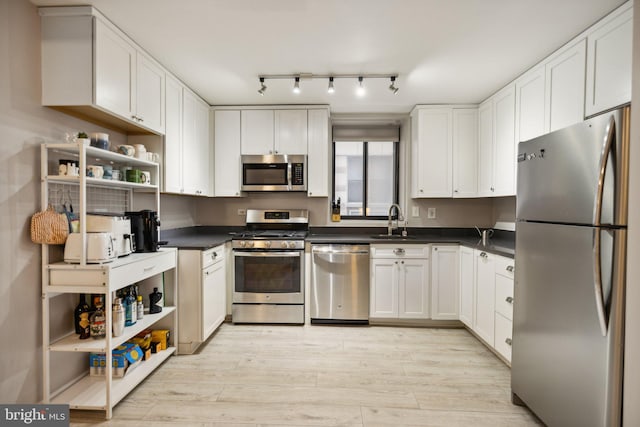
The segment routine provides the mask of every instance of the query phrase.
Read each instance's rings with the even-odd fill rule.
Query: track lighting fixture
[[[364,84],[364,79],[390,79],[391,85],[388,87],[391,92],[395,94],[399,91],[395,84],[397,78],[397,74],[336,74],[316,75],[309,73],[301,73],[297,74],[263,75],[259,75],[260,88],[257,92],[264,97],[267,87],[264,81],[270,79],[294,79],[293,93],[298,94],[301,92],[300,85],[300,80],[323,79],[328,79],[327,93],[331,94],[335,93],[334,80],[339,78],[344,79],[357,79],[358,83],[356,90],[357,96],[364,96],[366,92]]]
[[[391,83],[389,87],[389,89],[393,94],[397,94],[397,93],[399,89],[395,85],[396,76],[391,76],[390,79]]]
[[[366,91],[363,85],[363,78],[364,77],[360,76],[358,78],[358,86],[356,90],[356,94],[359,96],[364,96],[366,93]]]
[[[334,78],[332,75],[329,79],[328,90],[327,90],[329,94],[331,94],[335,92],[334,83]]]
[[[260,81],[261,86],[258,92],[261,96],[264,96],[265,90],[266,92],[267,87],[264,83],[264,77],[260,77],[259,81]]]

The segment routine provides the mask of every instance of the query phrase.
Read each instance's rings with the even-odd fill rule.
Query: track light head
[[[334,77],[329,77],[329,81],[327,93],[332,94],[335,92],[334,83]]]
[[[395,84],[396,77],[395,76],[391,76],[390,78],[391,82],[389,89],[393,94],[397,94],[399,88],[396,87]]]
[[[366,93],[365,87],[363,85],[363,78],[364,77],[360,76],[358,78],[358,86],[356,90],[356,94],[359,96],[364,96]]]
[[[300,77],[295,77],[295,81],[293,89],[293,93],[298,94],[300,93],[300,87],[299,85]]]
[[[267,90],[267,86],[264,83],[264,77],[260,77],[259,79],[261,86],[258,92],[261,96],[264,96],[265,91]]]

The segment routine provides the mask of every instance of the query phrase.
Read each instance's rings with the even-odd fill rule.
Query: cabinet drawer
[[[512,320],[513,318],[513,303],[514,285],[514,281],[499,274],[496,274],[495,278],[496,282],[495,297],[496,298],[495,305],[495,310],[506,318]]]
[[[202,252],[202,260],[201,262],[203,270],[215,263],[224,259],[224,244],[223,244]]]
[[[429,258],[430,246],[428,245],[385,244],[383,245],[371,245],[370,248],[371,258],[412,258],[427,259]]]
[[[154,252],[154,256],[150,256],[138,262],[131,263],[111,269],[110,274],[110,283],[121,283],[125,284],[137,282],[176,267],[176,251],[166,252]]]
[[[495,256],[495,272],[506,277],[513,278],[515,269],[514,268],[515,264],[513,259],[508,258],[500,256]]]
[[[495,349],[510,362],[511,361],[512,341],[512,321],[506,318],[497,312],[495,318]]]

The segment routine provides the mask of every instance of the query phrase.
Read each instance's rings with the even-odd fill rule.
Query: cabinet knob
[[[401,264],[404,264],[406,262],[402,261],[401,260]]]
[[[419,192],[422,193],[425,191],[422,189],[420,189]]]
[[[456,193],[460,192],[456,189],[456,190],[453,191]]]
[[[485,253],[487,252],[481,252],[480,255],[480,257],[485,258],[486,258],[489,256]]]
[[[273,154],[273,150],[269,150],[269,154]]]
[[[506,344],[510,346],[512,345],[512,339],[510,338],[506,338],[505,341]]]
[[[514,270],[514,266],[509,265],[509,266],[506,267],[506,271],[511,272],[515,271]]]
[[[495,189],[494,188],[494,187],[491,187],[490,189],[493,193]]]
[[[240,194],[238,193],[237,191],[235,194],[236,196]]]
[[[511,303],[512,304],[514,300],[513,297],[509,296],[510,297],[506,297],[505,300],[507,303]]]
[[[396,266],[398,263],[398,261],[395,261]]]

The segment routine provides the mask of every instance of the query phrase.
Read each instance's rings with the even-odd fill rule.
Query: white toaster
[[[113,233],[105,233],[100,232],[96,233],[86,233],[86,263],[105,263],[113,261],[117,256],[115,248],[115,239]],[[65,245],[64,256],[64,261],[68,263],[80,263],[82,248],[82,237],[81,233],[71,233],[67,238]]]
[[[121,215],[105,214],[87,214],[87,232],[95,233],[100,232],[112,233],[115,239],[115,252],[118,257],[128,255],[135,251],[134,242],[131,232],[131,223],[130,219]]]

